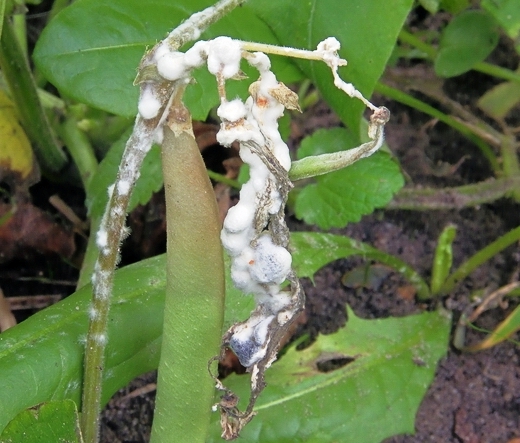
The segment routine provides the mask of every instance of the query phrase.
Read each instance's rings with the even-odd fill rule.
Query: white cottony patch
[[[107,231],[103,229],[99,229],[96,235],[96,245],[97,245],[99,249],[103,249],[107,247],[108,243],[108,235]]]
[[[317,47],[317,50],[326,54],[324,58],[328,56],[333,57],[337,57],[337,52],[341,47],[341,45],[339,41],[334,37],[329,37],[319,43]]]
[[[189,68],[185,64],[184,60],[185,54],[180,52],[174,51],[176,52],[170,52],[163,55],[157,61],[157,69],[159,74],[166,79],[172,81],[177,80],[181,78],[186,76],[189,72]]]
[[[224,222],[224,228],[226,232],[233,233],[237,233],[246,230],[252,226],[254,216],[255,208],[254,204],[247,204],[244,200],[241,204],[230,208]]]
[[[266,54],[259,52],[255,52],[248,58],[248,62],[251,66],[255,67],[258,71],[262,73],[266,72],[270,70],[271,64],[269,58]]]
[[[113,194],[113,191],[115,187],[115,183],[113,184],[109,186],[108,186],[107,190],[108,198],[111,199]]]
[[[110,212],[111,216],[115,218],[119,216],[124,212],[122,208],[119,206],[114,206],[111,210]]]
[[[198,41],[185,53],[184,58],[184,62],[185,66],[192,68],[196,68],[202,66],[207,58],[207,52],[209,45],[207,41]]]
[[[130,182],[127,180],[119,180],[118,184],[117,182],[117,186],[118,194],[121,195],[126,195],[129,193],[130,189]]]
[[[258,282],[263,284],[274,283],[281,284],[286,278],[291,269],[292,257],[288,250],[283,247],[273,244],[270,235],[263,235],[258,239],[254,257],[254,261],[251,265],[250,273],[253,279]]]
[[[94,338],[94,341],[100,345],[102,345],[106,344],[107,340],[107,338],[105,334],[95,334],[93,338]]]
[[[287,303],[286,296],[282,296],[282,303],[277,303],[276,298],[280,291],[280,285],[287,277],[291,269],[292,257],[286,247],[275,244],[270,233],[261,231],[267,227],[269,216],[277,216],[284,202],[276,185],[277,179],[269,169],[266,158],[259,155],[264,151],[266,156],[273,158],[287,171],[291,168],[291,161],[288,148],[280,136],[278,129],[278,119],[283,115],[284,105],[270,92],[281,90],[286,87],[280,84],[270,69],[270,59],[263,53],[255,53],[247,57],[249,63],[260,71],[260,79],[251,85],[250,90],[251,95],[245,103],[238,99],[230,101],[223,100],[217,112],[222,121],[217,140],[221,143],[229,146],[235,141],[240,142],[240,158],[250,166],[250,180],[242,186],[239,203],[229,210],[223,225],[221,236],[223,245],[232,258],[231,275],[236,287],[247,293],[252,293],[266,305],[272,305],[273,309],[267,309],[268,312],[275,312]],[[236,43],[228,38],[222,38],[212,42],[212,49]],[[228,54],[219,59],[221,64],[229,63],[234,58]],[[266,226],[258,226],[258,217]],[[208,54],[208,67],[210,62]]]
[[[163,145],[162,144],[164,137],[164,130],[162,124],[161,126],[157,128],[154,132],[154,142],[159,145]]]
[[[161,103],[154,93],[154,89],[152,85],[148,85],[141,88],[141,95],[138,104],[138,111],[142,118],[146,119],[150,119],[156,117],[161,107]]]
[[[243,102],[239,99],[235,99],[229,102],[227,101],[223,102],[217,109],[217,115],[223,120],[230,122],[237,122],[242,119],[246,117],[247,110]]]
[[[92,306],[91,306],[89,310],[89,318],[92,320],[94,320],[98,318],[99,314],[97,310]]]
[[[207,64],[209,72],[214,75],[221,74],[226,79],[233,77],[238,74],[240,67],[240,63],[242,55],[241,46],[239,42],[228,37],[218,37],[211,41],[208,49],[207,50]]]
[[[268,332],[269,325],[274,318],[274,314],[266,317],[260,316],[251,318],[246,322],[235,327],[229,344],[239,359],[240,363],[245,367],[249,367],[261,360],[265,356],[266,352]]]

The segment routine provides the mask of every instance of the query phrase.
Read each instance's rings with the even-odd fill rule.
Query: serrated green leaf
[[[35,404],[52,400],[71,399],[76,402],[80,402],[80,384],[82,373],[84,339],[87,329],[91,289],[89,285],[57,304],[46,309],[0,335],[0,414],[0,431],[19,412]],[[110,315],[109,336],[103,397],[105,402],[117,390],[139,374],[157,367],[161,338],[165,283],[165,256],[163,255],[124,268],[116,272],[114,287],[114,302]],[[384,253],[368,246],[345,237],[314,233],[293,233],[291,241],[294,252],[294,264],[301,276],[310,276],[325,264],[350,252],[378,260],[397,268],[402,268],[400,261],[385,262]],[[253,297],[245,297],[237,290],[232,288],[228,273],[224,329],[234,322],[245,319],[254,306]]]
[[[517,0],[482,0],[481,7],[491,14],[505,31],[509,37],[516,41],[517,45],[516,47],[518,52],[520,53],[520,44],[519,40],[520,36],[520,8]]]
[[[499,35],[496,23],[492,17],[484,11],[478,10],[470,10],[462,13],[454,18],[446,27],[442,32],[438,51],[434,66],[436,74],[442,77],[450,77],[459,75],[470,70],[477,63],[482,61],[488,56],[498,43]]]
[[[481,109],[494,119],[503,119],[520,101],[520,83],[516,82],[504,82],[490,89],[479,99],[477,103],[480,109]]]
[[[130,130],[124,133],[117,142],[113,144],[99,165],[87,189],[86,205],[91,218],[100,218],[104,212],[108,199],[108,187],[114,183],[126,143],[132,131]],[[154,145],[143,161],[140,175],[132,192],[128,210],[130,211],[140,204],[144,205],[149,201],[153,193],[159,191],[163,184],[162,168],[160,146]]]
[[[275,363],[266,374],[267,387],[257,402],[255,418],[245,427],[241,435],[242,441],[267,443],[304,442],[378,443],[387,437],[398,434],[414,432],[414,420],[417,409],[434,375],[438,360],[446,354],[450,329],[450,318],[439,312],[427,313],[401,318],[390,318],[382,320],[363,320],[348,311],[349,320],[345,328],[332,335],[320,336],[314,344],[301,352],[290,348],[280,361]],[[225,379],[225,384],[241,398],[241,404],[247,401],[249,388],[249,377],[233,376]],[[324,373],[317,370],[317,364],[340,358],[349,358],[355,360],[339,369]],[[211,436],[206,442],[221,442],[218,417],[215,413]]]
[[[335,36],[342,45],[339,55],[348,61],[348,66],[340,69],[340,75],[368,97],[372,92],[376,82],[381,75],[392,52],[399,32],[413,3],[413,0],[395,0],[390,2],[377,0],[314,0],[295,2],[291,0],[255,0],[249,4],[271,27],[283,45],[300,48],[315,49],[318,43],[328,37]],[[357,100],[348,98],[333,85],[330,69],[320,62],[297,61],[302,70],[317,86],[327,102],[346,124],[357,136],[363,105]]]
[[[138,88],[133,86],[136,70],[146,48],[154,45],[190,14],[213,4],[213,0],[186,0],[174,2],[167,0],[157,0],[152,4],[138,0],[118,0],[107,2],[100,0],[78,0],[62,11],[43,31],[34,52],[34,59],[39,69],[62,93],[79,101],[116,114],[130,117],[137,113]],[[245,4],[211,27],[201,38],[206,39],[221,35],[276,44],[277,40],[266,24],[254,15]],[[214,77],[204,74],[204,70],[199,70],[194,74],[198,84],[190,86],[186,99],[186,103],[195,119],[205,120],[210,108],[219,103]],[[287,59],[275,58],[273,62],[273,68],[283,82],[293,82],[302,77],[300,73]],[[247,92],[248,82],[229,82],[229,96],[243,95]]]
[[[316,178],[316,183],[308,185],[296,196],[295,211],[297,217],[310,224],[315,224],[324,230],[333,227],[342,227],[351,222],[358,222],[362,215],[369,214],[376,208],[384,206],[403,185],[404,181],[398,166],[387,153],[379,152],[370,157],[359,161],[341,170]],[[346,129],[338,128],[327,130],[320,130],[303,140],[299,153],[300,157],[327,152],[334,152],[352,147],[353,138]]]
[[[21,412],[10,422],[0,436],[0,443],[31,443],[54,442],[81,443],[83,441],[79,429],[77,405],[71,400],[63,400],[44,403]]]

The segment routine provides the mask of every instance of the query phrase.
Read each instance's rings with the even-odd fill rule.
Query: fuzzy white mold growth
[[[271,236],[267,235],[262,235],[257,241],[253,263],[250,264],[251,267],[250,272],[252,278],[257,282],[263,284],[275,283],[279,285],[284,282],[291,268],[292,260],[292,256],[286,248],[273,244]]]
[[[184,64],[191,68],[197,68],[203,65],[207,58],[208,45],[208,41],[198,41],[185,53],[184,58]]]
[[[247,113],[247,109],[243,102],[239,99],[233,99],[235,100],[222,102],[217,111],[217,115],[223,120],[231,123],[238,122],[246,117]]]
[[[96,235],[96,243],[97,247],[101,250],[107,247],[108,243],[108,234],[106,230],[102,229],[99,229]]]
[[[225,79],[231,78],[238,74],[240,67],[240,63],[242,55],[242,50],[239,42],[228,37],[218,37],[211,41],[207,51],[207,64],[209,72],[215,75],[221,75]]]
[[[235,286],[245,293],[254,295],[257,306],[249,319],[230,328],[224,337],[223,344],[232,348],[242,364],[252,372],[252,391],[262,390],[264,371],[275,358],[279,338],[273,339],[278,330],[294,318],[301,308],[303,303],[299,285],[295,277],[291,277],[292,257],[288,249],[288,236],[283,210],[291,185],[287,177],[291,162],[288,148],[278,132],[278,120],[283,114],[286,102],[295,101],[294,93],[279,82],[271,71],[269,59],[264,53],[246,54],[249,63],[259,71],[261,77],[249,87],[250,96],[245,103],[238,99],[227,101],[223,96],[217,112],[222,121],[217,140],[227,146],[237,141],[240,145],[239,155],[249,167],[249,181],[242,186],[239,202],[229,210],[223,224],[221,239],[224,247],[231,257],[231,277]],[[235,65],[237,73],[239,65],[238,48],[233,59],[234,48],[223,57],[211,59],[211,51],[208,55],[208,67],[216,76],[230,76],[223,71],[225,66]],[[236,43],[229,39],[220,39],[212,48]],[[290,292],[283,290],[281,286],[288,278],[290,282]]]
[[[117,187],[119,195],[127,195],[130,191],[130,182],[127,180],[121,180],[117,183]]]
[[[246,367],[250,367],[265,357],[266,351],[269,325],[273,319],[274,315],[263,317],[252,317],[246,322],[237,326],[234,330],[230,341],[230,345],[239,359],[240,363]]]
[[[186,54],[179,52],[175,51],[173,52],[169,52],[161,56],[157,61],[157,70],[159,74],[167,80],[174,81],[184,77],[189,73],[189,68],[185,64],[184,59]]]
[[[143,86],[140,98],[138,104],[138,111],[142,118],[147,119],[151,119],[157,116],[159,111],[161,107],[161,102],[155,94],[153,87],[151,85]]]

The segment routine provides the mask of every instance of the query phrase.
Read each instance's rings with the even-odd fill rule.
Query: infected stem
[[[175,92],[178,82],[169,82],[157,77],[144,78],[142,74],[154,61],[153,52],[163,43],[159,43],[148,53],[142,59],[137,82],[141,84],[141,97],[152,94],[158,106],[154,113],[149,111],[147,116],[138,115],[133,132],[126,146],[114,186],[109,192],[110,198],[95,240],[100,252],[94,269],[93,282],[93,300],[90,312],[90,321],[86,347],[81,425],[85,443],[96,443],[98,439],[104,359],[107,340],[107,323],[112,291],[114,270],[119,258],[119,246],[126,233],[124,222],[131,192],[139,175],[140,168],[145,157],[158,133],[158,129],[162,124],[171,98]],[[222,0],[215,5],[193,15],[167,36],[166,43],[175,48],[198,38],[205,29],[246,0]]]
[[[119,259],[119,247],[126,233],[124,225],[130,193],[139,175],[140,166],[152,144],[155,127],[138,116],[135,124],[134,131],[128,142],[120,165],[120,169],[109,200],[96,240],[99,252],[92,279],[93,287],[93,298],[90,310],[90,320],[86,346],[81,424],[85,443],[94,443],[98,441],[99,425],[99,414],[101,406],[101,397],[105,350],[107,342],[107,325],[112,291],[114,271]]]
[[[309,157],[293,162],[289,174],[289,178],[294,181],[321,175],[341,169],[365,157],[369,156],[380,148],[384,139],[384,126],[390,117],[390,113],[386,107],[380,107],[371,117],[369,133],[373,132],[372,136],[373,140],[358,147],[349,150]]]

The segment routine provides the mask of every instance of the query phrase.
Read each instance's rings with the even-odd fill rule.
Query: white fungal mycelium
[[[228,101],[224,98],[217,112],[222,121],[221,128],[217,136],[219,143],[229,146],[237,140],[240,145],[239,155],[249,166],[249,181],[242,186],[239,203],[230,209],[224,222],[221,238],[224,247],[232,258],[231,275],[234,284],[245,293],[254,294],[258,307],[245,322],[234,325],[227,333],[229,344],[245,367],[251,367],[266,358],[272,359],[267,350],[272,335],[277,324],[278,314],[294,301],[289,293],[281,290],[281,286],[291,271],[292,257],[287,248],[288,240],[283,219],[283,210],[289,188],[287,174],[291,164],[288,147],[283,141],[278,130],[278,120],[283,114],[285,107],[280,98],[291,92],[279,82],[270,70],[270,61],[264,53],[256,53],[247,55],[248,62],[260,72],[260,78],[250,86],[250,95],[244,104],[240,99]],[[231,76],[237,69],[237,60],[231,55],[220,55],[220,73],[228,72],[223,76]],[[233,54],[238,50],[232,48]],[[233,64],[233,69],[227,67]]]
[[[150,119],[156,117],[161,107],[161,103],[159,99],[155,93],[154,89],[151,85],[147,85],[142,88],[138,105],[138,111],[141,116],[145,119]]]

